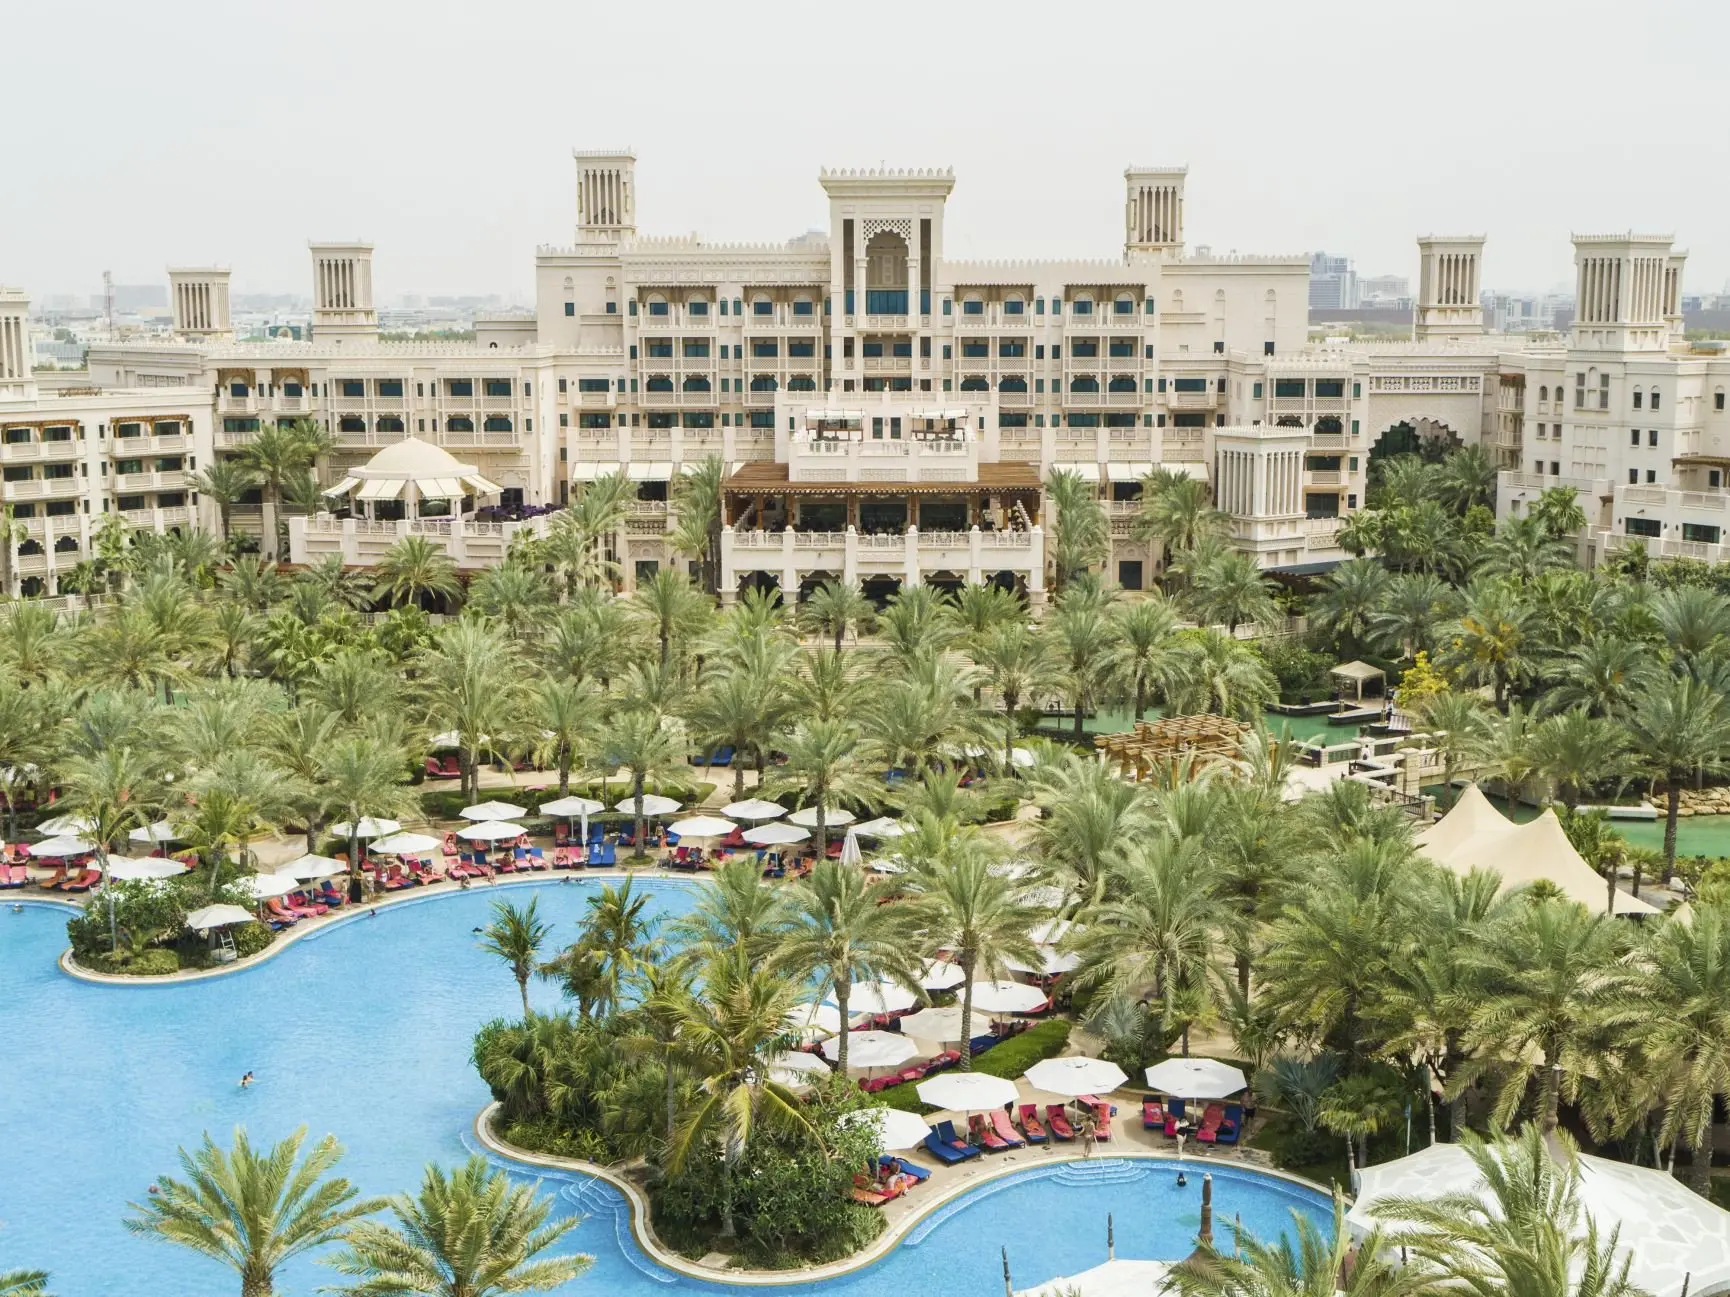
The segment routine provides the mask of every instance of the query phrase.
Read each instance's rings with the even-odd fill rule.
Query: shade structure
[[[840,864],[848,866],[857,866],[863,863],[863,854],[858,833],[855,828],[849,828],[844,840],[840,857]]]
[[[767,846],[776,845],[787,845],[803,842],[809,839],[811,835],[809,830],[782,823],[769,823],[745,831],[742,835],[744,840],[755,845]]]
[[[669,825],[670,831],[678,835],[681,839],[688,838],[706,839],[725,836],[733,832],[738,826],[732,821],[718,816],[698,815],[675,821]]]
[[[652,794],[645,794],[642,799],[641,815],[655,817],[669,815],[679,810],[682,804],[674,799]],[[627,798],[615,805],[614,809],[620,812],[634,815],[638,813],[635,798]]]
[[[972,984],[972,1003],[974,1008],[990,1012],[1014,1013],[1030,1011],[1046,1003],[1048,996],[1038,988],[1016,981],[976,981]]]
[[[483,496],[500,494],[500,487],[479,474],[476,465],[459,461],[443,448],[410,435],[380,450],[364,465],[354,468],[334,486],[320,494],[327,496],[348,495],[360,501],[396,500],[406,495],[413,501],[455,499],[469,495]]]
[[[917,998],[913,993],[898,985],[876,981],[852,982],[848,989],[848,1012],[854,1015],[899,1012],[910,1008],[917,1003]],[[836,994],[832,993],[825,998],[826,1002],[838,1003]]]
[[[1028,1083],[1036,1089],[1068,1097],[1109,1092],[1126,1083],[1127,1075],[1121,1067],[1107,1060],[1078,1056],[1047,1058],[1030,1067],[1024,1075]]]
[[[1079,954],[1060,952],[1050,945],[1040,945],[1035,948],[1041,958],[1036,965],[1008,956],[1003,957],[1004,965],[1015,971],[1038,976],[1049,976],[1072,971],[1079,966],[1081,960]]]
[[[95,844],[83,838],[64,836],[58,836],[31,846],[31,857],[44,858],[55,858],[91,854],[95,849]]]
[[[722,814],[735,820],[760,821],[780,818],[786,814],[786,808],[775,802],[762,799],[748,799],[743,801],[731,803],[722,808]]]
[[[599,813],[606,809],[604,803],[577,796],[570,796],[542,803],[538,809],[541,814],[562,818],[585,817]]]
[[[186,924],[189,929],[200,931],[254,921],[254,916],[249,911],[232,904],[223,903],[207,906],[189,913],[186,918]]]
[[[85,816],[72,814],[59,816],[42,821],[35,830],[38,834],[48,838],[60,836],[77,836],[92,832],[95,827],[94,821]]]
[[[835,1120],[838,1126],[868,1126],[873,1129],[882,1148],[886,1151],[902,1150],[920,1147],[931,1129],[924,1119],[910,1112],[897,1108],[875,1107],[858,1109],[844,1114]]]
[[[913,1040],[903,1035],[883,1031],[866,1030],[847,1032],[848,1063],[850,1068],[870,1069],[893,1066],[905,1062],[919,1052]],[[833,1036],[823,1042],[821,1048],[825,1057],[835,1061],[839,1056],[840,1036]]]
[[[821,1077],[832,1074],[832,1069],[820,1058],[808,1052],[788,1051],[766,1058],[768,1078],[775,1083],[792,1088],[808,1086]]]
[[[900,821],[887,817],[880,817],[857,825],[854,830],[859,836],[887,840],[901,837],[913,831]]]
[[[921,985],[928,990],[944,990],[959,986],[967,980],[965,972],[957,963],[941,960],[933,960],[926,967],[921,977]]]
[[[826,829],[834,829],[852,823],[855,818],[852,812],[840,807],[825,808],[824,819]],[[794,812],[787,817],[790,823],[814,829],[817,823],[817,807],[808,807]]]
[[[899,1026],[902,1033],[922,1040],[943,1043],[959,1041],[961,1037],[961,1009],[957,1006],[928,1008],[900,1019]]]
[[[1591,1216],[1603,1237],[1619,1227],[1618,1259],[1630,1258],[1630,1281],[1658,1297],[1680,1297],[1685,1281],[1691,1293],[1721,1292],[1730,1281],[1730,1214],[1691,1192],[1682,1182],[1658,1170],[1584,1154],[1579,1155],[1581,1217]],[[1397,1245],[1401,1223],[1381,1219],[1376,1208],[1392,1196],[1431,1199],[1455,1192],[1489,1200],[1481,1172],[1459,1144],[1435,1144],[1415,1154],[1362,1169],[1359,1192],[1346,1221],[1361,1236],[1379,1222],[1393,1236],[1388,1241]]]
[[[1145,1079],[1149,1088],[1175,1097],[1208,1099],[1228,1097],[1247,1088],[1248,1082],[1243,1072],[1236,1067],[1209,1058],[1172,1058],[1146,1068]]]
[[[140,828],[132,829],[128,835],[130,841],[145,843],[158,843],[176,840],[178,836],[172,825],[165,819]]]
[[[114,881],[132,881],[158,879],[173,877],[186,872],[186,867],[179,861],[162,857],[129,858],[111,855],[107,861],[108,875]]]
[[[363,817],[354,825],[352,835],[350,823],[344,822],[332,825],[330,831],[334,836],[346,838],[351,836],[366,839],[384,836],[398,832],[401,826],[397,821],[379,817]]]
[[[477,822],[493,820],[509,820],[521,818],[527,814],[526,808],[502,801],[490,800],[462,808],[459,814],[464,819]]]
[[[787,1020],[789,1029],[799,1034],[809,1036],[839,1032],[843,1027],[838,1008],[829,1004],[806,1003],[797,1005],[789,1012]]]
[[[369,849],[373,852],[391,855],[415,854],[434,850],[440,846],[440,840],[428,835],[409,832],[401,832],[371,841]]]
[[[946,1072],[919,1082],[915,1091],[922,1102],[935,1107],[960,1111],[977,1111],[1001,1107],[1016,1100],[1019,1094],[1015,1083],[1009,1079],[976,1072]]]
[[[458,837],[469,841],[495,841],[513,839],[523,835],[523,825],[495,820],[472,824],[456,831]]]
[[[1077,925],[1066,919],[1056,919],[1040,923],[1031,928],[1028,933],[1029,938],[1038,945],[1054,945],[1072,932],[1078,934],[1086,930],[1084,925]]]
[[[273,873],[257,873],[237,878],[232,885],[236,891],[250,895],[254,900],[264,900],[285,895],[298,889],[301,885],[299,880]]]
[[[302,881],[307,881],[332,876],[348,869],[347,862],[329,857],[308,853],[277,866],[275,873]]]

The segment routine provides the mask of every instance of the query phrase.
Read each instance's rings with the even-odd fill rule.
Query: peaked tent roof
[[[1526,886],[1542,880],[1553,883],[1564,895],[1596,912],[1605,905],[1606,883],[1584,860],[1568,840],[1552,808],[1527,823],[1518,825],[1501,816],[1475,784],[1468,787],[1443,819],[1417,836],[1418,845],[1431,859],[1463,876],[1476,866],[1498,873],[1507,888]],[[1617,914],[1656,914],[1656,907],[1618,890],[1614,906]]]
[[[1366,681],[1377,678],[1385,678],[1386,673],[1381,669],[1360,660],[1354,660],[1350,662],[1337,665],[1330,670],[1329,674],[1346,678]]]

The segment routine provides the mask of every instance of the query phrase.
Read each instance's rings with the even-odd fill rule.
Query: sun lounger
[[[535,846],[528,849],[528,867],[532,870],[546,870],[548,866],[542,847]]]
[[[969,1132],[987,1152],[1000,1152],[1013,1147],[998,1134],[984,1114],[976,1113],[969,1118]]]
[[[444,778],[461,778],[462,772],[459,758],[454,755],[447,755],[441,759],[441,769]]]
[[[1163,1130],[1166,1120],[1163,1104],[1159,1097],[1152,1095],[1145,1095],[1142,1101],[1142,1117],[1144,1129],[1158,1129]]]
[[[87,868],[80,874],[70,878],[61,885],[60,890],[68,892],[87,892],[101,880],[101,871],[96,869]]]
[[[298,916],[284,906],[280,898],[269,898],[265,903],[265,908],[270,915],[286,926],[292,925],[300,920]]]
[[[10,889],[23,887],[29,880],[26,867],[21,865],[2,865],[0,869],[0,888]]]
[[[568,823],[561,820],[554,825],[554,847],[564,847],[570,845],[571,835]]]
[[[1074,1131],[1068,1121],[1062,1105],[1053,1104],[1046,1107],[1046,1124],[1053,1139],[1060,1142],[1071,1142],[1075,1137]]]
[[[1022,1147],[1028,1142],[1012,1123],[1008,1114],[1000,1109],[993,1109],[989,1115],[992,1129],[1010,1147]]]
[[[1111,1140],[1111,1119],[1113,1112],[1113,1106],[1106,1101],[1096,1100],[1091,1105],[1095,1118],[1096,1127],[1095,1132],[1097,1139],[1103,1142]]]
[[[924,1148],[944,1164],[953,1164],[983,1155],[982,1151],[960,1139],[956,1136],[951,1122],[945,1121],[931,1131],[924,1140]]]
[[[319,902],[331,908],[337,908],[345,904],[345,899],[334,886],[330,880],[326,880],[318,890],[316,894]]]
[[[1225,1109],[1224,1117],[1218,1128],[1215,1142],[1219,1144],[1234,1145],[1238,1142],[1243,1120],[1243,1107],[1239,1104],[1228,1104]]]
[[[1196,1136],[1197,1142],[1212,1143],[1216,1142],[1219,1129],[1224,1119],[1224,1108],[1222,1104],[1210,1103],[1205,1107]]]
[[[931,1171],[905,1159],[891,1155],[883,1155],[879,1160],[879,1166],[884,1170],[893,1174],[899,1174],[907,1177],[917,1185],[926,1182],[930,1177]]]
[[[442,845],[442,854],[447,858],[457,857],[460,853],[459,843],[453,831],[445,833]]]
[[[1018,1115],[1021,1130],[1026,1140],[1032,1144],[1041,1144],[1048,1142],[1048,1136],[1039,1119],[1036,1105],[1029,1103],[1019,1105]]]
[[[284,898],[288,908],[301,917],[315,917],[328,913],[328,907],[304,892],[294,892]]]

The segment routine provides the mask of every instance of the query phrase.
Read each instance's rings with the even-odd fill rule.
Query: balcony
[[[1174,411],[1211,411],[1217,409],[1220,394],[1213,390],[1200,392],[1167,392],[1165,399],[1167,409]]]
[[[219,428],[214,432],[214,443],[217,449],[233,450],[238,449],[252,442],[257,436],[257,430],[235,431]]]
[[[193,449],[192,437],[184,434],[162,436],[114,438],[109,442],[109,456],[116,458],[129,458],[161,454],[185,454]]]
[[[878,357],[863,357],[862,370],[867,374],[910,373],[912,368],[912,358],[899,356],[882,356]]]
[[[1012,332],[1018,333],[1032,330],[1034,317],[1029,309],[1015,315],[1004,312],[1000,306],[987,305],[983,313],[971,315],[959,310],[953,317],[956,330],[970,334],[983,331]]]
[[[182,470],[156,471],[114,475],[113,490],[117,493],[130,493],[149,490],[183,490],[188,488],[188,474]]]
[[[1338,470],[1307,470],[1308,485],[1316,487],[1337,487],[1345,484],[1345,476]]]
[[[1315,450],[1336,449],[1345,449],[1348,444],[1347,433],[1312,433],[1309,440],[1310,448]]]
[[[62,499],[82,496],[87,479],[77,476],[58,478],[39,478],[21,481],[12,481],[3,483],[4,499],[11,500]]]
[[[612,409],[616,404],[616,395],[610,387],[603,391],[578,391],[576,395],[576,402],[579,408],[595,410],[602,409]]]
[[[729,527],[722,531],[722,588],[735,588],[739,574],[752,571],[773,572],[779,577],[791,572],[840,571],[848,579],[877,575],[905,576],[910,567],[922,573],[949,572],[977,581],[1001,569],[1026,573],[1034,583],[1043,576],[1043,537],[1040,531],[928,531],[910,528],[903,532],[863,534],[851,529],[836,532],[736,531]]]

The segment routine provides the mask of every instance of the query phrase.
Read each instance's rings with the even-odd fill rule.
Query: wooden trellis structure
[[[1217,760],[1235,760],[1239,756],[1243,738],[1250,728],[1249,724],[1224,716],[1201,714],[1138,722],[1130,732],[1095,736],[1095,746],[1117,765],[1120,775],[1137,782],[1151,775],[1163,778],[1174,764],[1189,756],[1199,767]]]

